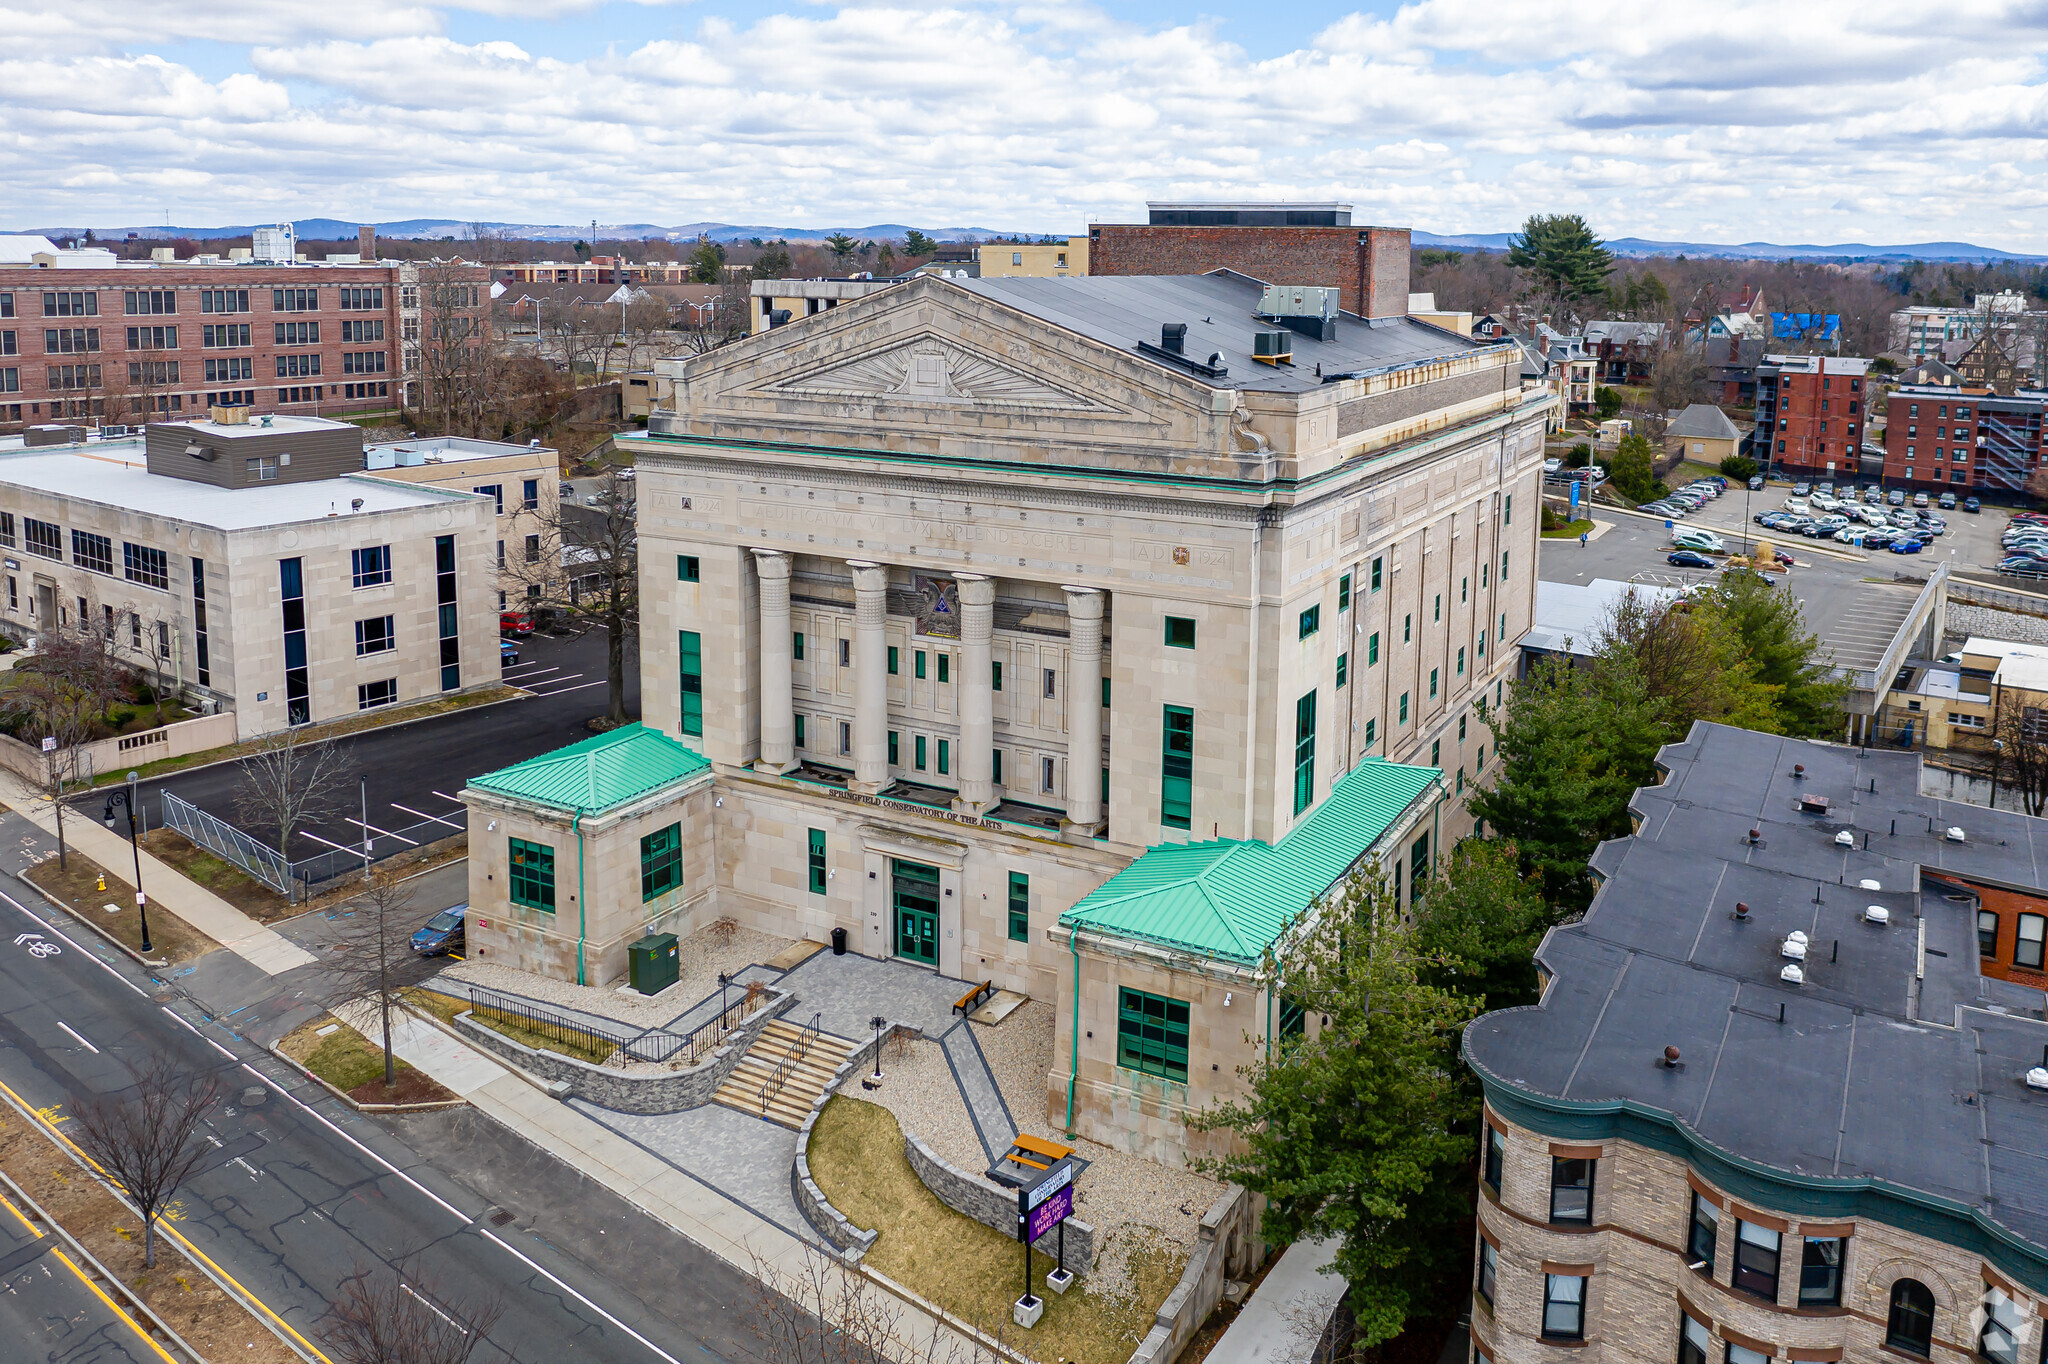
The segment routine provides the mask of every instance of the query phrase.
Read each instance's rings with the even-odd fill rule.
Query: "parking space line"
[[[421,812],[395,802],[391,802],[391,807],[425,821],[429,821],[441,823],[457,829],[467,829],[467,824]]]
[[[412,847],[420,846],[417,842],[399,835],[365,823],[361,820],[353,817],[346,817],[344,821],[358,826],[375,837],[382,837],[391,838]]]

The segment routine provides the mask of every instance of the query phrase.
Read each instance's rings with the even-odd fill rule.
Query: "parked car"
[[[1886,500],[1889,505],[1895,507],[1903,506],[1906,500],[1905,490],[1893,489]]]
[[[1796,560],[1790,553],[1783,550],[1774,548],[1773,557],[1776,562],[1788,568],[1796,565]]]
[[[1827,512],[1833,512],[1842,505],[1830,494],[1816,492],[1809,500],[1812,507],[1816,510]]]
[[[1965,498],[1962,504],[1962,510],[1971,514],[1979,514],[1981,510],[1981,502],[1979,498],[1973,495]]]
[[[468,906],[464,904],[451,907],[437,914],[411,936],[410,943],[413,952],[423,956],[434,956],[461,950],[465,945],[465,919]]]
[[[2002,559],[1995,570],[2001,575],[2035,579],[2048,578],[2048,560],[2025,557]]]
[[[1719,536],[1702,528],[1685,528],[1674,533],[1674,543],[1677,547],[1704,551],[1717,554],[1726,552],[1726,545]]]
[[[1873,528],[1862,533],[1859,544],[1868,551],[1887,547],[1896,536],[1891,530]]]
[[[1916,537],[1905,536],[1893,540],[1889,547],[1891,552],[1897,554],[1911,554],[1921,552],[1925,543]]]
[[[563,480],[559,485],[558,492],[561,497],[572,499],[575,497],[575,490],[573,484]]]
[[[500,646],[501,654],[501,666],[507,666],[519,663],[520,656],[518,648],[511,642],[501,638]]]
[[[1810,504],[1802,497],[1796,496],[1787,500],[1783,505],[1783,510],[1800,515],[1807,515],[1810,511]]]
[[[1927,508],[1930,504],[1930,500],[1929,496],[1925,491],[1914,493],[1913,504],[1916,508]]]
[[[1761,490],[1765,485],[1765,480],[1763,474],[1758,474],[1752,476],[1748,481],[1748,488],[1752,491]]]
[[[1810,482],[1801,481],[1795,483],[1793,489],[1793,496],[1800,498],[1807,497],[1812,490]]]
[[[504,611],[500,613],[500,636],[508,635],[518,637],[530,636],[534,631],[534,625],[531,616],[524,612]]]
[[[1922,518],[1921,524],[1924,529],[1937,536],[1945,533],[1948,528],[1948,524],[1945,519],[1934,515],[1929,515]]]
[[[1560,472],[1563,466],[1562,457],[1551,457],[1545,459],[1543,465],[1543,471],[1546,476]]]
[[[1667,563],[1673,566],[1708,569],[1715,567],[1715,561],[1698,551],[1689,549],[1678,549],[1667,555]]]
[[[1868,504],[1878,504],[1884,500],[1884,494],[1882,488],[1877,485],[1872,485],[1863,491],[1863,501]]]
[[[1940,507],[1946,510],[1953,510],[1957,505],[1957,497],[1953,491],[1944,491],[1937,500]]]

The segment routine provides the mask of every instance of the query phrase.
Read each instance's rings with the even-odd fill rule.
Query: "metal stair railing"
[[[814,1013],[812,1020],[800,1031],[797,1038],[788,1046],[783,1057],[760,1088],[757,1095],[760,1111],[765,1114],[771,1101],[779,1092],[796,1067],[804,1058],[811,1044],[820,1035],[822,1012]]]

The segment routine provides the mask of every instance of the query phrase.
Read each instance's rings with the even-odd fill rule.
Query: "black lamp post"
[[[135,895],[140,921],[140,949],[146,953],[153,950],[146,916],[146,898],[140,883],[139,845],[135,815],[136,785],[139,773],[131,770],[127,775],[127,788],[110,793],[104,813],[105,824],[111,830],[115,829],[114,809],[117,802],[126,809],[131,847],[134,859]]]
[[[717,977],[721,991],[720,1031],[721,1035],[728,1027],[726,1020],[726,992],[732,978],[731,973],[720,971]]]
[[[882,1030],[886,1024],[886,1020],[880,1015],[871,1017],[870,1023],[875,1032],[875,1068],[873,1079],[878,1081],[882,1078],[881,1061],[881,1038]]]

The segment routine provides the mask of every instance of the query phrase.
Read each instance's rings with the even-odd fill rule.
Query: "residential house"
[[[1677,455],[1688,461],[1715,466],[1736,454],[1741,443],[1742,432],[1718,406],[1696,402],[1669,422],[1666,433],[1666,453]]]
[[[1584,331],[1586,346],[1597,358],[1597,379],[1603,384],[1648,385],[1658,354],[1664,349],[1666,328],[1663,323],[1600,320],[1588,323]]]

